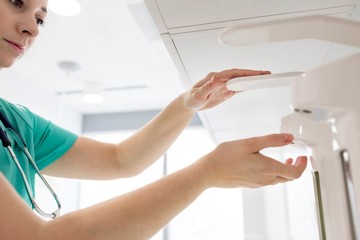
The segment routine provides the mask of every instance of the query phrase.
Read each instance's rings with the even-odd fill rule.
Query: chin
[[[0,60],[0,69],[7,68],[11,67],[14,63],[16,61],[9,61],[1,62]]]

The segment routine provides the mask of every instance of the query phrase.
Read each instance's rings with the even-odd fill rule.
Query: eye
[[[23,8],[24,4],[24,1],[22,0],[10,0],[12,4],[18,8]]]
[[[45,24],[44,20],[43,20],[39,18],[36,19],[36,24],[39,26],[44,26]]]

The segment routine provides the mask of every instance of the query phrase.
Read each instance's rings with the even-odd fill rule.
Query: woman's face
[[[0,68],[9,67],[15,62],[15,60],[22,56],[27,49],[29,49],[39,33],[39,28],[43,23],[47,14],[47,0],[0,0]]]

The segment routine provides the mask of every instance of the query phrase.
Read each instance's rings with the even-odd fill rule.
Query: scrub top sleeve
[[[70,149],[76,141],[78,137],[77,135],[56,125],[49,121],[39,116],[35,115],[34,118],[34,151],[35,161],[40,171],[58,159]]]

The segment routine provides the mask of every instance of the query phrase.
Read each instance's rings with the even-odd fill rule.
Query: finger
[[[304,166],[306,169],[307,163],[307,157],[305,156],[301,156],[299,157],[298,157],[294,165],[295,166]]]
[[[307,157],[305,156],[302,156],[298,157],[294,165],[288,165],[279,163],[274,170],[275,172],[273,173],[280,177],[286,178],[290,180],[292,179],[296,179],[300,177],[307,166]]]
[[[193,87],[196,88],[203,86],[204,84],[210,81],[213,77],[215,73],[209,73],[205,78],[197,82]]]
[[[266,70],[257,70],[239,69],[236,68],[232,69],[226,70],[219,72],[213,72],[209,73],[206,77],[195,84],[194,87],[200,87],[204,85],[206,83],[210,81],[211,83],[220,81],[225,82],[233,78],[240,77],[251,76],[260,75],[271,74],[271,72]]]
[[[286,159],[284,164],[288,165],[292,165],[293,163],[293,159],[291,158],[287,159]]]
[[[261,75],[269,74],[272,72],[265,70],[267,71],[262,70],[258,70],[240,69],[235,68],[233,69],[225,70],[221,72],[220,72],[216,75],[213,76],[223,81],[225,81],[229,80],[233,78],[250,76]]]
[[[219,73],[215,72],[210,72],[205,78],[197,82],[194,86],[196,88],[200,87],[206,84],[207,83],[211,84],[212,83],[215,81],[217,75],[221,74],[221,72]]]
[[[284,134],[274,134],[263,136],[250,138],[245,140],[253,152],[258,152],[262,149],[270,147],[277,147],[284,146],[291,143],[293,140],[293,136],[290,134],[282,133]]]

